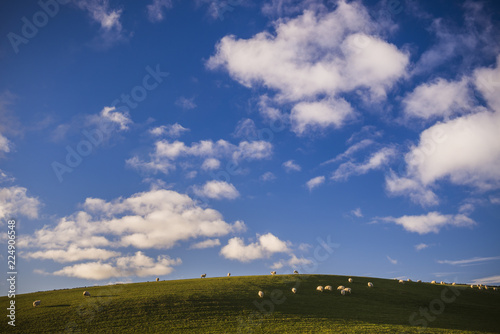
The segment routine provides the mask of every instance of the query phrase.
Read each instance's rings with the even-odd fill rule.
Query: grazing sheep
[[[432,283],[430,284],[436,284],[436,281],[434,280],[430,282]]]
[[[484,288],[481,286],[479,286],[478,289],[481,290]]]
[[[291,290],[293,294],[294,292],[294,295],[297,291],[297,289],[296,288],[292,288]]]
[[[373,283],[372,282],[368,282],[367,286],[368,284],[368,287],[372,288],[370,287],[373,287]]]
[[[417,283],[421,283],[422,281],[421,280],[417,280]]]
[[[338,290],[343,290],[345,287],[341,285],[342,286],[338,286],[337,289]]]
[[[492,288],[494,289],[492,290],[497,291],[497,288],[495,287]]]
[[[229,273],[228,272],[227,277],[230,277],[231,275],[231,273]]]
[[[474,288],[474,284],[473,286],[471,283],[470,288]]]
[[[341,295],[345,295],[346,293],[347,292],[343,289],[340,291]]]
[[[485,285],[484,288],[486,290],[488,290],[488,286]]]
[[[203,275],[202,273],[201,278],[206,278],[206,273],[204,274]]]
[[[156,278],[156,282],[160,281],[159,280],[159,278]]]
[[[353,281],[352,278],[349,278],[348,281],[350,283],[354,282]]]
[[[271,275],[276,275],[276,271],[271,271]]]
[[[293,274],[299,274],[299,273],[296,269],[295,271],[294,269]]]
[[[446,283],[443,281],[441,281],[440,284],[443,285]]]
[[[259,291],[258,294],[259,297],[262,298],[263,298],[264,294],[263,291]]]
[[[452,284],[453,286],[457,284],[455,283],[454,281]]]
[[[401,278],[398,282],[402,284],[404,284],[404,282]]]
[[[349,293],[350,295],[351,291],[351,288],[347,287],[343,289],[345,291]]]
[[[412,280],[408,278],[407,280],[408,282],[412,282]]]
[[[88,291],[84,291],[83,294],[83,296],[86,296],[90,297],[91,296],[89,292]]]
[[[322,292],[323,292],[324,289],[323,286],[317,286],[316,290]]]
[[[332,291],[332,286],[328,285],[324,287],[324,290]]]
[[[33,307],[40,306],[41,302],[40,300],[37,300],[33,302]]]

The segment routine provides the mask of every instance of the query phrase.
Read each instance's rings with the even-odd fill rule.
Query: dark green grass
[[[416,316],[412,325],[410,316],[421,308],[438,307],[443,290],[447,288],[445,297],[450,298],[454,296],[449,286],[410,282],[400,284],[394,280],[360,277],[353,277],[354,283],[348,283],[346,276],[318,275],[261,276],[229,277],[152,282],[40,292],[16,296],[16,333],[118,333],[129,332],[152,333],[189,332],[218,333],[239,332],[270,333],[430,333],[500,333],[500,291],[471,289],[465,286],[455,286],[460,293],[453,302],[443,303],[444,309],[437,315],[430,314],[433,318],[421,332],[423,316]],[[4,319],[0,325],[0,332],[15,331],[7,323],[8,297],[0,297],[0,304],[5,311]],[[338,285],[352,287],[352,295],[342,296],[336,289]],[[333,285],[334,291],[317,292],[316,285]],[[93,297],[82,297],[83,290],[89,291]],[[41,299],[41,306],[34,308],[32,302]],[[257,293],[260,289],[265,293],[264,299],[259,298]],[[373,288],[366,287],[369,280],[375,284]],[[294,286],[299,291],[295,295],[290,291]]]

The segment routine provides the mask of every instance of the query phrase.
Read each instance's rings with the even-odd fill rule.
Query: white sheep
[[[404,284],[404,282],[401,278],[398,282],[402,284]]]
[[[341,285],[342,286],[338,286],[337,289],[338,290],[343,290],[345,287]]]
[[[368,282],[367,286],[368,284],[368,287],[372,288],[370,287],[373,287],[373,283],[372,282]]]
[[[434,280],[430,282],[432,283],[430,284],[436,284],[436,281]]]
[[[343,291],[348,292],[350,295],[351,293],[351,288],[347,287],[343,289]]]
[[[453,286],[457,284],[455,283],[454,281],[452,284]]]
[[[228,272],[227,277],[230,277],[231,275],[231,273],[229,273]]]
[[[41,301],[39,300],[37,300],[33,302],[33,307],[40,306],[41,305]]]
[[[159,280],[158,276],[156,279],[156,282],[160,281]]]
[[[470,288],[474,288],[474,284],[473,286],[471,283]]]
[[[293,274],[299,274],[299,273],[296,269],[295,271],[294,269]]]
[[[276,275],[276,271],[271,271],[271,275]]]
[[[409,282],[413,281],[412,280],[408,278],[407,281]]]
[[[324,289],[323,286],[317,286],[316,290],[322,292],[323,292]]]
[[[350,283],[354,282],[353,281],[352,278],[349,278],[348,281]]]
[[[486,290],[488,290],[488,286],[485,285],[484,288]]]
[[[297,289],[296,288],[292,288],[291,290],[293,294],[294,292],[294,295],[297,291]]]
[[[421,283],[422,281],[421,280],[417,280],[417,283]]]
[[[201,278],[206,278],[206,273],[204,274],[203,275],[202,273]]]
[[[343,289],[340,291],[341,295],[345,295],[346,291]]]
[[[440,284],[443,285],[446,283],[443,281],[441,281]]]
[[[330,285],[328,285],[324,287],[324,290],[332,291],[332,286]]]
[[[495,287],[492,288],[494,289],[492,290],[497,291],[497,288]]]
[[[481,290],[484,288],[481,286],[479,286],[478,289]]]
[[[263,298],[264,294],[263,291],[259,291],[258,294],[259,297],[262,298]]]
[[[83,294],[83,296],[87,296],[90,297],[90,293],[88,291],[84,291]]]

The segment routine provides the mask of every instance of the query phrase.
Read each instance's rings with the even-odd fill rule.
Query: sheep
[[[40,300],[37,300],[33,302],[33,307],[40,306],[41,302]]]
[[[229,273],[228,272],[227,277],[230,277],[231,275],[231,273]]]
[[[90,297],[91,296],[89,292],[88,291],[84,291],[83,294],[83,296],[86,296]]]
[[[368,284],[368,287],[372,288],[370,287],[373,287],[373,283],[372,282],[368,282],[367,286]]]
[[[398,282],[402,284],[404,284],[404,282],[401,278]]]
[[[340,291],[341,295],[345,295],[346,291],[343,289]]]
[[[473,286],[471,283],[470,288],[474,288],[474,284]]]
[[[421,283],[422,281],[421,280],[417,280],[417,283]]]
[[[299,274],[299,273],[296,269],[295,271],[294,269],[293,274]]]
[[[454,281],[452,284],[453,286],[457,284],[455,283]]]
[[[351,288],[347,287],[343,289],[345,291],[349,293],[350,295],[351,291]]]
[[[271,275],[276,275],[276,271],[271,271]]]
[[[159,280],[158,276],[156,279],[156,282],[160,281]]]
[[[204,274],[203,275],[202,273],[201,278],[206,278],[206,273]]]
[[[484,288],[481,286],[479,286],[478,289],[481,290]]]
[[[497,291],[497,288],[495,287],[492,288],[494,289],[492,290]]]
[[[343,290],[345,287],[341,285],[342,286],[338,286],[337,289],[338,290]]]
[[[322,292],[323,292],[324,289],[323,286],[317,286],[316,290]]]
[[[330,285],[328,285],[324,287],[324,290],[332,291],[332,286]]]
[[[408,278],[407,280],[408,282],[412,282],[412,280]]]
[[[436,284],[436,281],[434,280],[430,282],[432,283],[430,284]]]
[[[264,294],[263,291],[259,291],[258,294],[259,297],[262,298],[263,298]]]
[[[294,295],[297,291],[297,289],[296,288],[292,288],[291,290],[293,294],[294,292]]]
[[[485,285],[484,288],[486,290],[488,290],[488,286]]]
[[[443,285],[446,283],[443,281],[441,281],[440,284]]]
[[[352,278],[349,278],[348,281],[350,283],[354,282],[353,281]]]

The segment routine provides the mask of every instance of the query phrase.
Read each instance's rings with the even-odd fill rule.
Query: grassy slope
[[[28,333],[91,332],[184,332],[188,330],[208,333],[239,332],[278,332],[407,333],[418,333],[419,327],[410,326],[409,317],[421,307],[429,307],[432,300],[439,299],[445,286],[408,282],[403,285],[393,280],[359,277],[354,277],[354,283],[347,283],[347,277],[326,275],[271,275],[265,276],[229,277],[154,282],[40,292],[20,295],[16,299],[16,332]],[[445,333],[500,332],[500,291],[481,291],[467,287],[459,287],[460,294],[455,301],[445,305],[444,312],[431,322],[424,333]],[[337,291],[320,293],[315,290],[317,285],[348,286],[352,288],[352,296],[341,296]],[[12,330],[7,324],[7,319],[4,314],[0,327],[0,333]],[[41,307],[33,308],[32,303],[36,298],[42,301]],[[87,289],[93,297],[87,299],[81,295]],[[7,297],[0,297],[0,305],[8,305]],[[257,293],[261,289],[265,294],[263,299],[258,298]],[[367,288],[367,281],[374,282],[374,289]],[[299,292],[295,295],[290,291],[295,285]],[[262,306],[264,311],[260,311],[255,302]]]

